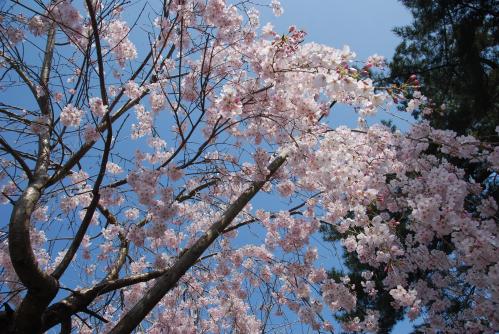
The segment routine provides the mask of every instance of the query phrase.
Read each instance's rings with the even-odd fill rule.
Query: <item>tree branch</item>
[[[118,334],[131,333],[164,296],[173,288],[175,287],[179,280],[197,261],[203,253],[219,236],[223,231],[250,201],[271,178],[286,160],[286,154],[282,153],[275,158],[267,168],[269,172],[264,180],[252,182],[251,186],[238,197],[226,210],[221,219],[216,222],[177,260],[173,266],[169,269],[159,278],[154,286],[146,293],[142,299],[137,302],[132,309],[125,314],[114,328],[108,334]]]
[[[69,317],[79,312],[84,312],[88,307],[97,297],[116,290],[140,283],[149,281],[157,278],[164,274],[168,269],[153,271],[148,273],[133,275],[125,278],[103,281],[91,288],[73,292],[71,295],[56,303],[50,306],[44,314],[43,317],[43,331],[46,331],[62,322]]]
[[[117,259],[110,269],[104,280],[107,281],[117,279],[119,272],[124,264],[128,255],[129,244],[127,240],[125,235],[121,232],[119,233],[120,243],[120,248]],[[103,205],[98,204],[98,209],[104,216],[107,220],[108,224],[117,225],[118,223],[116,217],[107,209],[102,206]]]
[[[34,254],[30,239],[31,221],[31,216],[42,193],[48,178],[47,172],[50,164],[50,129],[40,132],[38,143],[38,152],[35,170],[32,180],[14,205],[9,224],[9,252],[12,264],[20,280],[28,291],[15,314],[14,327],[17,333],[37,333],[41,325],[41,316],[50,302],[55,296],[58,290],[58,282],[52,277],[43,272],[38,266],[38,262]],[[51,25],[48,33],[44,59],[40,77],[42,87],[47,88],[52,59],[55,40],[55,26]],[[38,99],[42,114],[51,117],[49,98],[46,94]]]
[[[0,138],[0,143],[8,153],[12,155],[12,156],[21,166],[23,170],[26,174],[30,182],[33,178],[33,175],[29,167],[26,163],[21,157],[16,150],[14,150],[1,136]]]

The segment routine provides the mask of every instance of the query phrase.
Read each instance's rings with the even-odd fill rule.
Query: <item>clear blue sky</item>
[[[280,31],[284,31],[292,24],[308,32],[307,40],[319,42],[340,48],[344,45],[348,45],[356,52],[359,59],[364,59],[375,53],[390,58],[400,40],[392,32],[393,27],[410,24],[412,17],[410,13],[399,1],[392,0],[281,0],[285,13],[279,18],[272,17],[267,13],[263,13],[261,23],[265,24],[269,20]]]

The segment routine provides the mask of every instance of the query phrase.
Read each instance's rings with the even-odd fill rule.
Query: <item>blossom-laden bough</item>
[[[67,0],[30,3],[12,0],[3,4],[0,25],[2,90],[0,114],[1,198],[10,223],[1,225],[0,263],[2,268],[3,333],[39,333],[60,327],[61,332],[158,333],[261,333],[292,327],[292,316],[319,333],[333,331],[331,316],[356,309],[356,288],[346,279],[332,280],[318,263],[318,251],[311,238],[323,224],[339,232],[348,251],[373,268],[387,272],[382,287],[372,285],[373,272],[362,273],[362,286],[373,298],[384,290],[396,305],[434,331],[493,332],[498,329],[497,307],[499,270],[497,244],[497,203],[450,161],[456,159],[479,161],[497,171],[499,150],[488,144],[419,123],[403,134],[381,126],[367,127],[365,117],[398,104],[411,89],[409,107],[431,112],[430,104],[411,85],[376,87],[370,78],[373,68],[383,65],[381,57],[375,56],[359,67],[353,51],[304,42],[306,33],[292,26],[286,34],[277,34],[269,23],[260,29],[258,6],[248,0],[230,4],[223,0],[169,0],[158,4],[87,0],[81,7]],[[350,105],[359,115],[359,129],[331,128],[334,104]],[[361,318],[345,320],[342,325],[348,331],[376,331],[378,313],[372,309]],[[451,296],[465,298],[464,307],[448,318]],[[270,5],[276,15],[283,14],[279,1],[273,0]],[[444,244],[444,250],[434,250],[434,243]],[[423,272],[419,281],[409,279]],[[397,226],[404,219],[404,232]]]

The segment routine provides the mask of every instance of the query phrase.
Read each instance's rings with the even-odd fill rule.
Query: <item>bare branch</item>
[[[29,167],[16,150],[14,150],[1,136],[0,138],[0,145],[2,145],[7,152],[11,154],[14,158],[21,166],[23,170],[26,174],[30,182],[33,178],[33,175],[30,168]]]

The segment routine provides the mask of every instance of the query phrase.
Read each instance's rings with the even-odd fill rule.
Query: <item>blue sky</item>
[[[285,13],[279,18],[271,17],[270,13],[262,11],[261,24],[271,21],[278,31],[285,31],[291,24],[302,28],[308,33],[307,40],[327,44],[334,47],[340,48],[344,45],[348,45],[356,52],[359,59],[364,59],[375,53],[389,58],[393,55],[395,48],[400,41],[392,32],[393,27],[409,24],[413,18],[410,13],[399,1],[393,0],[281,0]]]

